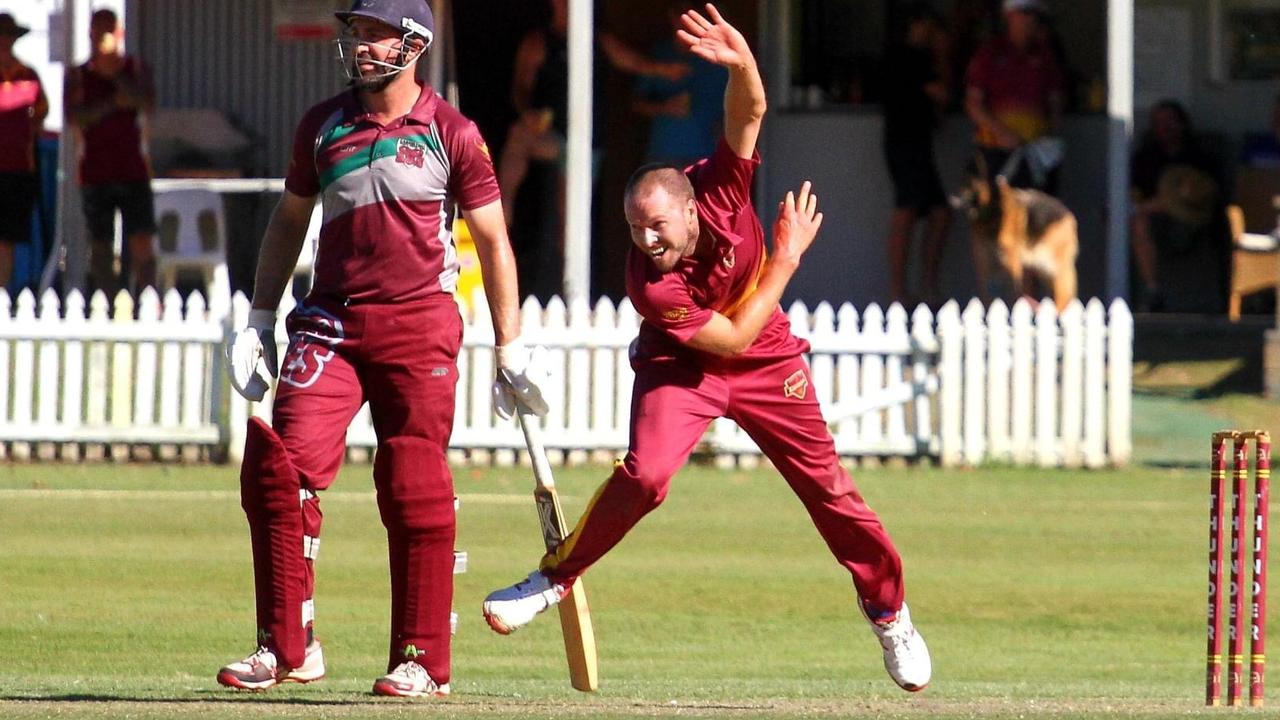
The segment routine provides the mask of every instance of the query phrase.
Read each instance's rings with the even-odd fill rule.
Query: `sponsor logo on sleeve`
[[[677,322],[686,319],[690,314],[690,309],[683,307],[666,310],[662,314],[663,319],[672,322]]]

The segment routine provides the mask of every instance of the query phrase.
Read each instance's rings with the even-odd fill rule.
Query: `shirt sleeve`
[[[695,196],[703,212],[703,218],[712,222],[723,228],[732,227],[731,219],[750,203],[750,190],[755,171],[760,162],[759,150],[754,151],[751,159],[745,159],[737,156],[722,137],[718,142],[715,150],[709,158],[693,166],[689,173],[691,182],[695,190]]]
[[[450,180],[451,191],[461,209],[465,211],[488,205],[501,197],[489,148],[474,122],[467,121],[461,128],[451,153],[452,170]]]
[[[659,280],[646,283],[639,293],[632,293],[632,298],[638,313],[649,323],[665,332],[683,344],[687,344],[694,335],[711,320],[712,314],[710,309],[699,306],[693,299],[683,276],[674,272],[662,274]]]
[[[304,197],[312,197],[319,193],[320,185],[315,160],[315,152],[318,128],[316,118],[317,114],[314,110],[307,113],[300,122],[295,132],[290,160],[285,182],[286,189],[293,194]]]

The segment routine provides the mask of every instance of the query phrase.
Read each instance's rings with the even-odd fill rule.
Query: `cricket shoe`
[[[414,661],[405,661],[375,682],[372,689],[373,694],[394,697],[444,697],[450,695],[450,687],[448,683],[438,684],[431,678],[424,667]]]
[[[907,605],[903,604],[900,610],[884,618],[872,619],[863,603],[860,599],[858,604],[883,648],[884,666],[895,683],[908,692],[919,692],[927,686],[931,678],[931,660],[927,646],[923,638],[913,625]]]
[[[303,663],[300,667],[287,670],[280,668],[275,653],[264,646],[260,646],[254,653],[240,661],[234,662],[222,668],[217,677],[217,682],[223,686],[243,690],[264,690],[284,682],[308,683],[322,679],[325,675],[325,670],[322,650],[318,641],[313,640],[306,650]]]
[[[540,571],[534,571],[525,579],[512,586],[489,593],[483,603],[483,614],[490,627],[500,634],[507,635],[532,621],[536,615],[559,603],[569,593],[570,585],[552,582]]]

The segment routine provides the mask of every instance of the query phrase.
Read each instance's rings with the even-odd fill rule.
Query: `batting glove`
[[[498,371],[493,387],[493,398],[494,410],[501,419],[508,420],[514,416],[518,405],[539,417],[545,416],[549,408],[543,396],[542,386],[548,382],[549,376],[545,349],[539,346],[529,348],[518,339],[506,345],[496,347]]]
[[[274,310],[254,309],[249,312],[248,327],[237,331],[227,350],[228,371],[234,389],[247,400],[261,401],[272,380],[278,376],[278,360],[274,332],[276,317]]]

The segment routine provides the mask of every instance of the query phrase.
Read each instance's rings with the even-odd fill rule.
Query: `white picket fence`
[[[1085,305],[1075,302],[1058,318],[1052,303],[981,306],[948,304],[935,316],[921,305],[911,316],[900,306],[865,308],[793,305],[788,313],[795,333],[810,340],[812,380],[841,456],[935,458],[947,465],[971,465],[991,461],[1023,465],[1092,467],[1125,464],[1130,454],[1132,316],[1121,301],[1108,310],[1096,298]],[[271,397],[249,404],[228,388],[221,349],[232,328],[244,326],[249,307],[243,295],[206,307],[197,294],[185,307],[175,291],[161,298],[147,290],[135,307],[127,295],[118,297],[110,317],[105,297],[95,294],[87,309],[79,293],[70,293],[63,307],[51,292],[39,302],[27,291],[13,303],[0,291],[0,376],[8,383],[0,396],[0,450],[16,457],[80,457],[108,447],[113,457],[173,455],[173,448],[202,448],[201,457],[238,459],[249,414],[269,417]],[[544,438],[556,461],[608,460],[627,446],[632,376],[626,352],[640,322],[629,302],[566,305],[554,298],[544,309],[531,299],[521,310],[527,340],[547,346],[553,361]],[[480,294],[465,319],[452,458],[461,462],[515,462],[524,441],[514,422],[499,422],[491,412],[490,386],[494,372],[493,332]],[[707,434],[700,449],[726,462],[757,463],[759,449],[733,422],[720,419]],[[356,454],[377,445],[366,405],[348,429],[348,445]],[[288,293],[279,317],[293,308]],[[285,343],[282,320],[276,338]]]

